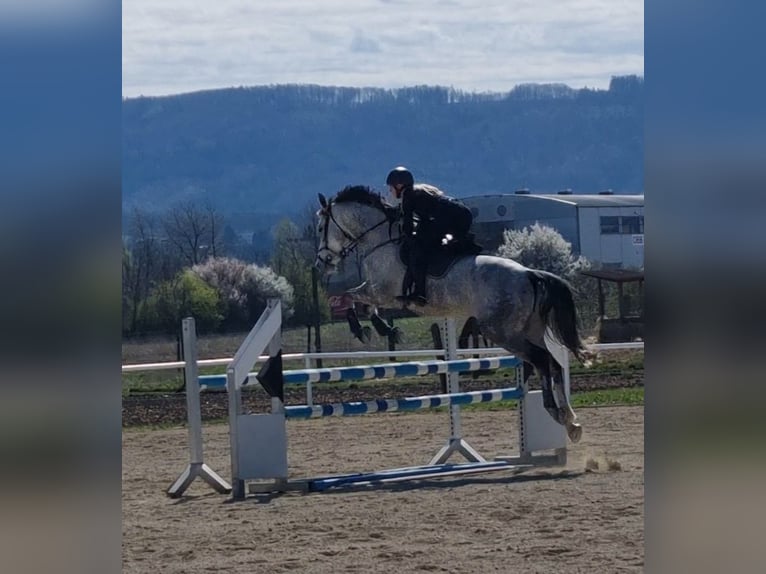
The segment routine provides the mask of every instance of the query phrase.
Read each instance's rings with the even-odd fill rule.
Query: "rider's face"
[[[391,194],[397,199],[401,199],[401,197],[404,187],[401,183],[397,185],[389,185],[389,189]]]

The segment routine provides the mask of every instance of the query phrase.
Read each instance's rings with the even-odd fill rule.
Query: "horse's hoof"
[[[582,431],[583,433],[582,426],[578,423],[571,423],[567,428],[567,432],[570,440],[574,443],[579,442],[582,436]]]

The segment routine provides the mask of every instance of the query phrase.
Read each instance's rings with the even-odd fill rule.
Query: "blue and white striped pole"
[[[364,402],[352,402],[305,406],[288,406],[284,408],[286,418],[304,419],[331,416],[342,416],[359,415],[380,412],[390,412],[442,407],[446,406],[493,402],[522,398],[524,393],[520,387],[448,394],[432,395],[395,399],[380,399]]]
[[[512,368],[520,365],[521,361],[514,356],[488,358],[393,363],[369,366],[343,367],[336,367],[316,369],[288,370],[283,373],[284,383],[333,382],[416,376],[434,374],[467,372],[481,370],[493,370],[503,368]],[[199,377],[201,389],[223,388],[226,384],[226,375],[204,375]],[[255,373],[250,373],[247,385],[255,382]]]

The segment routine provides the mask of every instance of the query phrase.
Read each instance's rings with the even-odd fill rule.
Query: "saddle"
[[[426,275],[436,278],[440,278],[447,274],[453,265],[460,259],[467,256],[474,256],[480,254],[483,248],[475,242],[473,234],[469,234],[466,238],[461,241],[450,240],[447,244],[437,248],[432,248],[428,254],[428,263],[426,271]],[[403,242],[398,254],[401,260],[406,266],[409,259],[408,252],[409,246],[408,242]]]

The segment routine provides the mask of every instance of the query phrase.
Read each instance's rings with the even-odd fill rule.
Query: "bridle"
[[[332,202],[327,202],[322,205],[320,213],[325,219],[324,231],[322,241],[324,248],[321,243],[318,252],[318,256],[323,251],[328,251],[327,255],[321,259],[323,263],[328,264],[332,263],[334,257],[343,260],[356,250],[360,241],[368,234],[384,224],[389,223],[389,239],[375,246],[364,254],[362,258],[366,257],[376,250],[383,246],[397,241],[391,237],[391,228],[396,220],[387,215],[379,222],[368,228],[359,235],[355,237],[344,228],[336,219],[332,210]],[[330,223],[331,221],[341,232],[347,241],[341,248],[339,252],[330,249],[328,245],[328,238]]]

